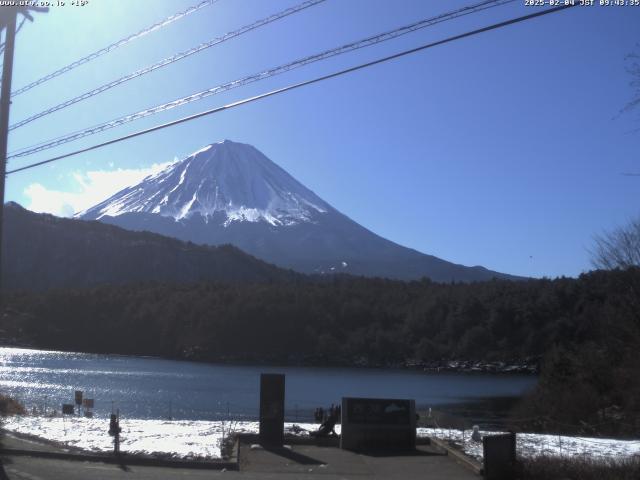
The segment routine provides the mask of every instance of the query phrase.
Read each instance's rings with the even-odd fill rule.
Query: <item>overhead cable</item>
[[[302,87],[340,76],[415,53],[424,50],[489,31],[497,29],[570,8],[576,5],[569,4],[543,10],[530,14],[494,24],[407,50],[388,56],[306,81],[294,84],[241,100],[219,107],[214,108],[173,121],[136,132],[104,142],[21,167],[10,170],[7,174],[16,173],[54,162],[66,158],[97,149],[156,131],[230,109]]]
[[[460,9],[416,22],[396,29],[372,36],[309,56],[223,84],[140,111],[103,123],[30,146],[11,153],[7,158],[17,158],[29,155],[65,144],[140,119],[184,105],[252,83],[284,73],[297,68],[396,38],[426,27],[491,8],[514,2],[516,0],[487,0]]]
[[[316,5],[326,0],[307,0],[307,1],[269,16],[250,24],[206,42],[200,44],[188,50],[178,53],[146,67],[102,85],[20,121],[10,126],[8,130],[13,130],[23,126],[45,116],[58,111],[106,91],[119,85],[166,66],[236,37],[281,19],[305,9]]]
[[[129,43],[150,33],[170,25],[170,24],[217,2],[219,0],[204,0],[196,5],[190,7],[183,11],[174,14],[137,32],[119,40],[109,45],[91,53],[69,64],[34,81],[12,92],[12,97],[19,95],[41,84],[66,73],[80,66]]]

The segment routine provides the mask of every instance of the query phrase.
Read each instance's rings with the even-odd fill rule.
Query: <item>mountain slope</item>
[[[226,218],[222,225],[227,226],[234,222],[264,222],[273,226],[286,226],[308,221],[317,213],[326,213],[331,207],[253,147],[233,142],[227,140],[201,149],[180,162],[176,162],[161,172],[146,178],[139,184],[122,190],[112,197],[76,216],[86,219],[101,219],[106,216],[116,217],[128,213],[150,213],[179,221],[201,216],[206,220],[223,212]]]
[[[202,281],[228,281],[261,282],[291,279],[297,277],[295,273],[285,271],[248,255],[231,246],[212,247],[194,245],[147,232],[133,232],[102,223],[60,218],[45,214],[34,214],[14,203],[7,203],[5,207],[5,217],[3,243],[3,287],[10,288],[37,290],[55,287],[81,287],[109,283],[124,283],[140,281],[154,281],[178,283]]]
[[[479,281],[494,278],[516,278],[482,268],[459,265],[398,245],[371,232],[336,210],[252,146],[227,140],[205,147],[181,161],[79,214],[77,218],[98,220],[132,230],[146,230],[201,244],[217,245],[229,243],[265,261],[306,273],[324,273],[339,272],[370,276],[379,276],[406,280],[428,277],[436,281]]]

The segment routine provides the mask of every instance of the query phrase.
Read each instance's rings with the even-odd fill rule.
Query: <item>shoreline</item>
[[[21,342],[15,342],[0,339],[0,348],[12,348],[28,350],[36,350],[57,353],[112,356],[200,363],[212,365],[233,366],[297,367],[312,368],[347,368],[351,369],[413,371],[428,373],[500,374],[505,375],[513,374],[537,376],[540,372],[539,359],[529,359],[508,361],[493,361],[454,359],[426,362],[408,361],[398,364],[370,364],[366,362],[318,362],[265,360],[230,358],[205,359],[194,356],[147,355],[143,354],[65,350],[43,347]]]
[[[532,433],[517,433],[517,450],[523,457],[532,458],[543,456],[566,458],[586,455],[594,459],[631,458],[640,456],[640,441],[609,438]],[[110,453],[110,439],[104,430],[91,430],[91,420],[80,419],[75,425],[76,430],[74,439],[64,442],[46,437],[62,438],[55,428],[40,431],[45,435],[33,435],[19,430],[30,427],[27,420],[31,420],[31,426],[39,420],[47,420],[43,417],[17,416],[0,430],[3,434],[7,434],[50,450],[65,451],[70,454],[104,455]],[[220,440],[220,430],[216,435],[211,432],[225,422],[206,422],[210,428],[192,434],[191,442],[201,441],[188,454],[180,453],[176,448],[175,442],[180,436],[179,432],[173,432],[175,438],[167,438],[167,432],[154,432],[155,436],[143,439],[138,446],[147,445],[159,447],[158,442],[165,441],[166,450],[157,449],[153,451],[137,448],[135,443],[123,442],[122,447],[123,454],[142,458],[171,461],[225,461],[219,448],[214,451],[205,447]],[[482,460],[482,442],[476,442],[471,439],[471,430],[424,427],[417,427],[417,438],[432,438],[446,441],[466,455],[477,460]],[[308,437],[308,432],[318,426],[313,424],[285,422],[285,435],[303,439]],[[258,430],[258,422],[238,422],[235,428],[227,435],[248,434],[256,434]],[[90,440],[96,441],[97,436],[106,441],[102,448],[90,447]],[[168,423],[182,424],[186,431],[192,432],[192,421],[176,421]],[[151,431],[154,423],[168,425],[166,420],[148,420],[145,424]],[[481,430],[483,436],[504,433],[499,430]],[[128,433],[129,439],[141,431],[132,428]]]

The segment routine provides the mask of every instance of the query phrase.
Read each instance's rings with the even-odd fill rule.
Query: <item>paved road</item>
[[[91,462],[50,459],[20,456],[2,458],[5,474],[4,478],[0,473],[0,479],[19,480],[84,480],[97,479],[112,480],[129,479],[142,480],[236,478],[244,480],[289,479],[322,480],[355,479],[396,479],[401,480],[419,479],[476,480],[480,478],[447,456],[434,456],[425,452],[413,456],[383,457],[360,455],[333,448],[325,448],[310,446],[295,446],[289,451],[270,452],[262,450],[252,451],[246,445],[241,452],[244,457],[240,471],[199,470],[159,467],[123,466]]]
[[[222,475],[228,475],[228,472],[205,470],[194,470],[152,467],[122,466],[91,462],[84,462],[46,459],[31,457],[13,457],[9,459],[2,457],[6,478],[10,480],[103,480],[121,479],[136,480],[203,479],[217,478]]]
[[[311,480],[320,479],[324,480],[371,479],[409,480],[416,479],[478,480],[480,477],[458,463],[450,456],[443,455],[434,447],[420,446],[415,454],[398,456],[381,456],[363,455],[335,448],[312,445],[294,445],[289,448],[270,450],[253,447],[248,443],[240,443],[240,471],[208,470],[162,467],[155,467],[109,464],[98,462],[44,458],[33,456],[0,456],[0,480],[148,480],[228,478],[242,480],[298,479]],[[46,451],[62,451],[58,447],[9,436],[4,438],[4,447]]]
[[[451,457],[437,453],[436,449],[421,445],[414,454],[394,456],[376,456],[360,454],[331,447],[321,447],[309,445],[294,445],[291,450],[282,449],[278,451],[252,450],[249,445],[242,445],[240,452],[240,473],[248,478],[273,479],[281,478],[292,479],[375,479],[405,480],[420,479],[476,480],[480,478],[465,467],[455,462]]]

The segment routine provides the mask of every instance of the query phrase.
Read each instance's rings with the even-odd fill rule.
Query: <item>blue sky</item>
[[[639,112],[618,115],[633,95],[624,57],[640,47],[640,7],[577,7],[569,10],[467,39],[169,129],[8,177],[6,197],[31,209],[66,215],[95,203],[122,186],[205,145],[225,138],[252,144],[335,207],[369,229],[396,242],[453,262],[534,277],[574,276],[590,268],[588,249],[595,234],[619,225],[638,214],[640,177],[622,176],[624,172],[640,172]],[[464,6],[472,1],[364,0],[329,0],[319,5],[232,40],[11,132],[10,151],[152,106],[354,40]],[[113,79],[298,3],[290,0],[223,0],[13,99],[12,123]],[[90,0],[85,7],[71,7],[70,1],[25,25],[18,35],[13,83],[14,89],[197,2],[193,0]],[[9,161],[10,169],[183,116],[498,21],[535,11],[519,2],[428,28],[386,43],[331,59],[148,118],[30,157]]]

